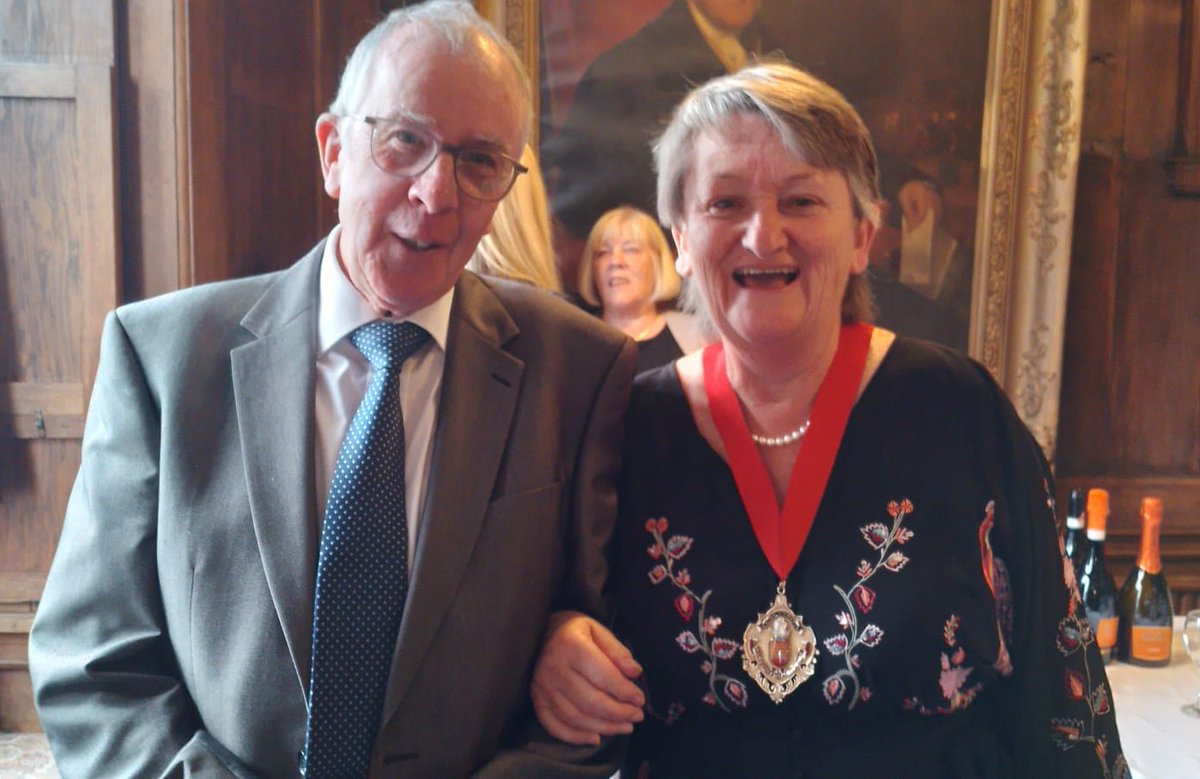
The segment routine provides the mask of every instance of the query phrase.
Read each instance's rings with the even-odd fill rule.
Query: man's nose
[[[456,178],[454,157],[447,151],[441,150],[424,171],[415,176],[410,191],[410,198],[421,203],[431,212],[439,212],[457,207],[459,193]]]

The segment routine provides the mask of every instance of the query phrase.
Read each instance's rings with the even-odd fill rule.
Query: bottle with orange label
[[[1173,618],[1171,594],[1161,565],[1160,536],[1162,517],[1162,502],[1159,498],[1145,497],[1141,504],[1142,537],[1137,564],[1123,585],[1118,601],[1119,628],[1116,655],[1119,660],[1142,666],[1164,666],[1170,663]]]
[[[1087,498],[1087,527],[1088,549],[1079,583],[1086,614],[1096,638],[1096,642],[1101,655],[1106,663],[1111,661],[1118,633],[1117,594],[1114,581],[1105,566],[1104,547],[1109,506],[1109,493],[1102,489],[1090,489]]]

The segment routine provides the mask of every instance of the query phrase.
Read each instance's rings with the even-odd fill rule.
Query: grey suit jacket
[[[318,527],[313,471],[318,246],[295,266],[280,273],[198,287],[122,307],[109,316],[83,442],[83,455],[57,552],[31,634],[30,665],[38,710],[63,776],[296,776],[305,733]],[[370,776],[607,776],[611,750],[574,750],[550,742],[532,723],[527,693],[529,674],[550,609],[567,607],[599,612],[615,503],[620,429],[634,363],[633,343],[545,293],[464,274],[456,287],[429,479],[406,609],[393,662]]]

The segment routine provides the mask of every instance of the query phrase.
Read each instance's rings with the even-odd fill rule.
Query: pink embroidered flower
[[[701,644],[695,635],[690,630],[681,632],[676,638],[677,642],[684,651],[690,654],[695,652],[701,649]]]
[[[1072,669],[1067,669],[1064,673],[1064,684],[1068,697],[1073,700],[1081,700],[1085,697],[1086,689],[1086,683],[1082,673]]]
[[[717,704],[716,698],[712,692],[708,692],[700,699],[706,704],[712,706],[716,706]]]
[[[665,566],[661,565],[657,565],[647,574],[651,582],[656,585],[665,579],[667,575],[667,570]]]
[[[909,559],[906,555],[898,551],[890,554],[884,562],[884,566],[889,570],[893,572],[899,572],[908,563]]]
[[[907,515],[912,513],[914,509],[912,502],[908,499],[903,499],[900,503],[900,509],[903,513]]]
[[[843,611],[836,615],[836,619],[841,629],[846,630],[850,629],[853,624],[853,619],[850,613]]]
[[[667,553],[671,559],[677,560],[683,557],[690,549],[693,543],[693,538],[681,535],[675,535],[670,538],[666,544]]]
[[[884,635],[884,631],[875,624],[868,624],[863,631],[859,640],[864,645],[868,647],[874,647],[878,645]]]
[[[748,694],[744,685],[736,679],[728,679],[725,685],[724,691],[727,697],[734,703],[742,708],[746,708],[748,703]]]
[[[712,649],[715,656],[719,659],[725,660],[730,659],[736,655],[739,649],[739,645],[735,641],[724,638],[715,638],[712,643]]]
[[[895,541],[900,544],[904,544],[913,538],[914,534],[913,531],[907,528],[901,528],[894,536]]]
[[[843,634],[838,634],[825,639],[824,644],[826,648],[832,656],[840,656],[848,649],[848,638]]]
[[[900,504],[896,501],[889,501],[886,508],[888,513],[893,519],[897,517],[900,512]]]
[[[1109,697],[1107,691],[1107,687],[1101,683],[1093,692],[1091,707],[1096,716],[1103,715],[1109,713],[1110,709]]]
[[[956,665],[961,665],[965,658],[965,650],[960,646],[956,648],[956,649],[952,657],[952,662]]]
[[[713,636],[722,623],[722,617],[707,617],[704,621],[704,630],[708,635]]]
[[[668,528],[668,520],[664,517],[660,517],[657,521],[657,529],[659,533],[665,533]]]
[[[869,701],[873,694],[872,690],[868,687],[863,687],[860,691],[859,695],[859,699],[864,702]]]
[[[1056,639],[1056,643],[1059,650],[1064,656],[1072,654],[1078,650],[1085,640],[1085,636],[1081,629],[1081,625],[1077,616],[1068,616],[1059,623]]]
[[[692,617],[694,606],[694,602],[688,593],[682,593],[673,601],[677,612],[684,621],[689,621]]]
[[[861,560],[856,570],[856,573],[859,579],[865,579],[871,574],[873,569],[870,563],[864,560]]]
[[[652,559],[656,560],[661,559],[663,553],[661,547],[657,544],[647,547],[646,552]]]
[[[943,652],[943,670],[939,678],[939,683],[943,696],[953,704],[956,700],[960,700],[962,695],[961,690],[972,670],[961,666],[946,667],[946,656]]]
[[[878,549],[886,544],[891,530],[885,525],[881,523],[872,523],[865,526],[860,529],[863,536],[872,549]]]
[[[712,671],[714,666],[711,661],[705,660],[701,665],[701,669],[703,673],[708,674]]]
[[[854,590],[852,597],[859,610],[865,614],[871,611],[875,600],[876,594],[872,589],[864,585],[858,585]]]
[[[657,527],[657,521],[653,518],[648,518],[645,523],[645,529],[647,532],[654,533]]]
[[[840,676],[835,676],[828,678],[823,686],[824,697],[830,705],[837,705],[842,699],[846,691],[846,687]]]

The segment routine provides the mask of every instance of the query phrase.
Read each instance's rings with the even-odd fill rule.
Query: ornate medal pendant
[[[742,651],[744,669],[776,705],[814,674],[818,651],[814,632],[791,608],[786,596],[786,582],[780,581],[773,605],[764,613],[759,613],[757,622],[749,624],[744,632]]]

